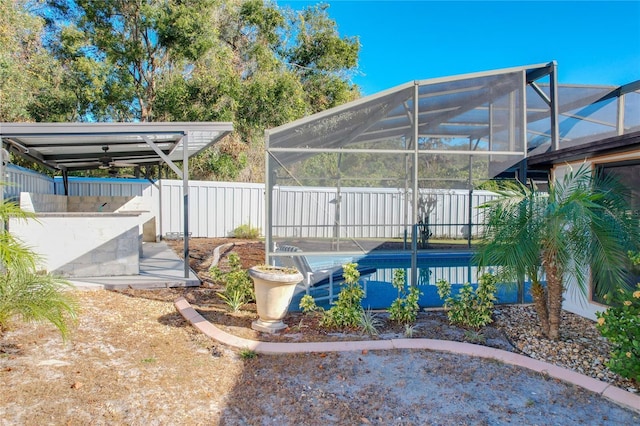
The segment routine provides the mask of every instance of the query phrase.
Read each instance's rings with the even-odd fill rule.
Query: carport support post
[[[62,171],[63,182],[64,194],[65,196],[69,196],[69,180],[68,171],[65,167]]]
[[[188,151],[188,142],[189,138],[188,133],[182,137],[183,149],[183,237],[184,247],[183,251],[184,257],[184,278],[189,278],[189,225],[188,221],[189,215],[189,181],[188,158],[189,160]]]
[[[177,175],[183,179],[183,234],[184,248],[183,252],[184,256],[184,278],[189,278],[189,264],[188,260],[189,252],[189,243],[188,239],[189,231],[189,226],[188,222],[189,212],[188,204],[189,196],[189,189],[188,185],[189,181],[188,160],[189,159],[188,150],[188,145],[189,133],[187,132],[182,135],[181,139],[183,150],[183,156],[182,160],[183,164],[183,168],[181,171],[170,158],[165,155],[161,149],[152,141],[147,136],[143,135],[141,137],[165,162]]]

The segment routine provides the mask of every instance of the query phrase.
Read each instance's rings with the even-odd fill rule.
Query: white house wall
[[[594,320],[596,319],[596,312],[605,310],[607,306],[591,301],[591,287],[585,296],[579,291],[575,290],[573,283],[568,283],[568,289],[565,293],[565,298],[563,302],[563,308],[569,311]],[[592,168],[597,165],[615,162],[640,159],[640,151],[620,154],[608,155],[580,161],[570,162],[554,166],[552,174],[554,180],[560,180],[572,170],[576,170],[584,165]],[[584,266],[584,274],[590,277],[588,266]]]

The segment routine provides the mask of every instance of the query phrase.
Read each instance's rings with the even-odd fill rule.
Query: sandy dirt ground
[[[180,295],[212,310],[220,308],[214,289],[205,287],[198,289],[133,292],[92,291],[76,293],[82,308],[80,319],[69,341],[63,342],[51,325],[16,323],[12,330],[0,337],[0,425],[328,425],[497,425],[518,423],[525,425],[640,425],[640,415],[592,393],[533,372],[495,362],[439,352],[406,350],[284,355],[257,355],[225,347],[196,332],[175,310],[172,302]],[[254,314],[248,306],[239,319],[229,315],[223,326],[239,330]],[[440,335],[452,337],[455,332],[440,325]],[[508,344],[510,340],[496,338],[494,344]],[[351,338],[355,336],[334,334],[332,338]],[[305,334],[304,326],[291,335]]]

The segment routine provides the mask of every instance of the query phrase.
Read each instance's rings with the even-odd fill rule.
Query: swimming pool
[[[473,288],[477,287],[479,268],[473,261],[473,252],[466,250],[452,250],[450,251],[421,251],[417,253],[417,283],[422,294],[419,299],[419,303],[422,308],[441,307],[443,303],[437,293],[436,282],[441,279],[447,280],[452,286],[452,294],[456,294],[465,283],[470,282]],[[309,263],[314,269],[323,269],[353,261],[357,262],[361,266],[368,266],[376,268],[376,272],[361,280],[365,287],[366,295],[363,299],[362,306],[366,309],[387,309],[398,296],[397,291],[391,284],[395,269],[404,269],[406,282],[411,284],[411,252],[373,252],[357,258],[340,258],[325,256],[308,256]],[[518,289],[516,284],[510,285],[499,285],[496,296],[500,304],[518,303]],[[299,311],[299,302],[304,292],[295,295],[290,306],[290,310]],[[524,303],[531,303],[532,299],[529,291],[531,283],[524,283]],[[311,295],[315,297],[326,295],[327,290],[312,289]],[[340,284],[334,284],[333,294],[337,296],[340,290]],[[325,308],[330,308],[329,301],[322,301],[317,304]]]

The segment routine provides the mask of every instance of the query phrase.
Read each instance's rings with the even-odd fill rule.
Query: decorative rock
[[[610,371],[606,365],[609,361],[610,346],[607,340],[601,336],[595,326],[595,322],[571,313],[563,312],[561,327],[561,338],[557,341],[551,341],[543,337],[539,329],[537,316],[532,305],[499,306],[500,314],[495,316],[496,325],[502,330],[517,349],[522,353],[532,358],[549,362],[562,367],[572,369],[586,375],[630,391],[636,388],[632,382]]]

